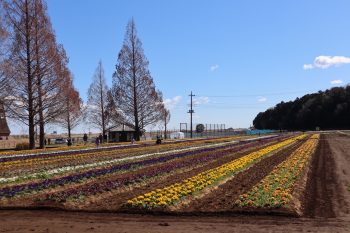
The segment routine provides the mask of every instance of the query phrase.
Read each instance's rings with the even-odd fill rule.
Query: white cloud
[[[330,83],[334,85],[338,84],[342,84],[344,82],[341,80],[332,80]]]
[[[167,109],[172,109],[176,107],[180,102],[182,98],[181,96],[174,96],[176,97],[166,99],[165,98],[164,103]]]
[[[305,70],[313,69],[314,68],[312,64],[304,64],[303,67],[304,71]]]
[[[345,64],[350,64],[350,57],[340,56],[325,56],[324,55],[316,57],[313,64],[304,64],[303,68],[306,70],[314,68],[326,69],[332,66],[339,66]]]
[[[265,97],[258,97],[258,100],[256,101],[263,103],[261,102],[266,102],[267,100],[267,98]]]
[[[210,99],[209,101],[209,97],[207,97],[203,96],[203,97],[194,98],[193,100],[193,104],[196,105],[206,104],[209,103]]]
[[[214,71],[218,69],[219,67],[219,65],[215,64],[216,65],[212,65],[210,68],[210,71]]]

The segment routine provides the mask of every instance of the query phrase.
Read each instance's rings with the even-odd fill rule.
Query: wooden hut
[[[124,142],[131,141],[134,136],[134,134],[135,130],[125,125],[121,125],[119,126],[112,127],[108,130],[108,134],[109,142]]]

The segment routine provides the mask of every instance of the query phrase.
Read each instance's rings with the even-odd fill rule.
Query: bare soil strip
[[[168,233],[182,232],[191,233],[197,232],[206,233],[211,233],[216,232],[227,233],[278,232],[311,232],[324,233],[335,232],[342,233],[349,232],[350,228],[350,222],[333,219],[325,220],[269,216],[241,216],[219,217],[200,217],[188,216],[184,217],[164,216],[131,215],[107,213],[78,213],[59,211],[36,211],[14,210],[12,211],[0,211],[0,232],[7,233],[11,232],[30,233],[42,233],[46,232],[53,233],[60,233],[65,232],[80,233],[84,232],[101,233],[114,232],[133,233],[137,232]]]
[[[344,135],[336,134],[332,136],[327,134],[327,141],[329,142],[330,148],[334,157],[336,168],[335,166],[335,171],[337,178],[337,184],[342,191],[342,199],[339,200],[336,207],[337,216],[344,217],[350,219],[350,160],[350,134]]]
[[[337,213],[335,207],[343,198],[343,191],[340,189],[338,181],[335,170],[336,168],[335,163],[334,156],[330,148],[328,139],[333,136],[321,135],[319,145],[312,159],[311,168],[308,179],[304,197],[305,197],[304,204],[304,215],[308,217],[313,217],[332,218],[337,217]]]

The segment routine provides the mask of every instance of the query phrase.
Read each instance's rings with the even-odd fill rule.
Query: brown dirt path
[[[76,233],[85,232],[100,233],[121,232],[126,233],[145,232],[166,233],[183,232],[189,233],[198,232],[206,233],[221,232],[225,233],[244,232],[318,232],[322,233],[335,232],[343,233],[350,231],[350,222],[341,220],[326,220],[295,218],[260,216],[241,216],[219,217],[188,217],[156,216],[133,215],[100,213],[75,213],[59,211],[22,211],[0,211],[0,232],[7,233],[12,232],[29,233],[33,232],[42,233],[61,233],[72,232]]]
[[[327,140],[329,141],[330,148],[332,152],[335,157],[335,172],[338,178],[337,183],[338,184],[342,194],[341,198],[338,202],[337,209],[339,210],[336,216],[342,217],[346,217],[350,220],[350,136],[348,133],[347,135],[341,134],[337,134],[332,137],[327,136]]]
[[[341,140],[339,135],[333,134],[321,135],[320,142],[312,161],[311,168],[307,183],[307,187],[305,191],[304,210],[304,215],[308,217],[329,218],[333,218],[342,216],[344,212],[349,213],[348,205],[350,199],[349,194],[345,192],[345,185],[341,184],[341,180],[344,180],[347,175],[348,182],[350,182],[349,171],[345,170],[346,166],[349,170],[350,160],[350,138],[343,137]],[[347,195],[348,200],[346,202],[344,195]],[[340,170],[339,166],[344,168]]]

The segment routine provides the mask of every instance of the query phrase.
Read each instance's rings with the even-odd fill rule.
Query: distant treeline
[[[319,91],[318,93],[308,94],[302,97],[289,102],[282,102],[264,112],[260,112],[255,118],[253,122],[255,128],[259,129],[294,130],[315,130],[318,126],[321,130],[328,129],[350,129],[350,85],[343,87],[335,87],[329,90],[323,91]]]

